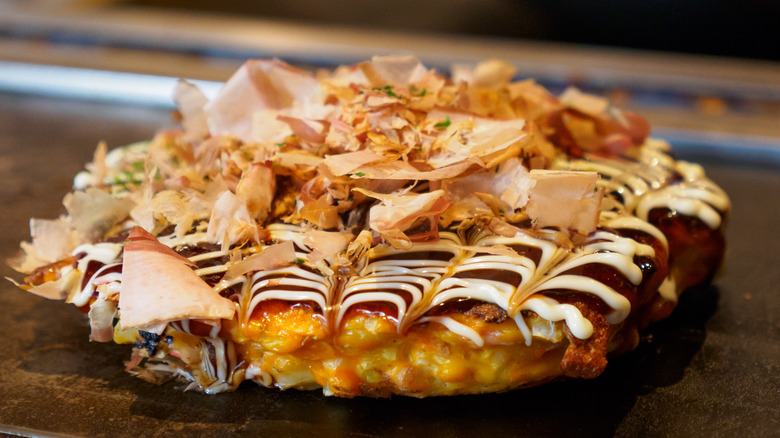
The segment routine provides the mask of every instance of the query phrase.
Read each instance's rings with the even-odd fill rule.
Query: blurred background
[[[0,0],[0,92],[116,102],[161,107],[171,106],[170,91],[175,77],[194,79],[207,95],[214,92],[236,67],[249,58],[277,57],[302,67],[315,68],[362,61],[376,54],[414,53],[427,65],[445,71],[453,64],[502,57],[518,67],[518,77],[533,77],[556,93],[571,85],[606,95],[620,105],[640,112],[666,136],[673,135],[677,142],[718,145],[733,140],[722,135],[739,135],[742,142],[760,148],[777,145],[780,129],[780,2],[765,0],[651,0],[647,1],[503,0],[331,0],[235,0]]]
[[[722,0],[612,0],[480,0],[382,0],[369,2],[356,0],[324,1],[309,0],[216,2],[207,0],[127,0],[112,2],[151,7],[161,7],[221,14],[373,29],[502,37],[656,50],[749,58],[780,60],[779,36],[777,22],[780,17],[780,2],[765,0],[726,1]]]

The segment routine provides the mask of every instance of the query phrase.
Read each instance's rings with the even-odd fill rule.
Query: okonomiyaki
[[[531,80],[515,80],[516,71],[504,61],[487,61],[474,66],[457,66],[446,76],[409,57],[378,57],[366,62],[311,74],[276,60],[248,60],[211,100],[185,80],[174,91],[181,128],[159,133],[151,140],[109,150],[103,143],[64,199],[64,214],[57,219],[31,219],[31,240],[9,264],[25,276],[20,286],[31,293],[73,304],[88,316],[92,341],[128,344],[133,349],[126,369],[151,383],[180,378],[189,388],[214,393],[233,390],[246,379],[267,387],[311,389],[342,397],[403,395],[416,397],[504,391],[564,377],[595,378],[603,372],[609,358],[637,347],[640,330],[669,315],[685,288],[712,280],[724,253],[724,223],[730,207],[727,195],[696,164],[675,160],[666,141],[650,137],[650,127],[642,117],[571,87],[557,97]]]

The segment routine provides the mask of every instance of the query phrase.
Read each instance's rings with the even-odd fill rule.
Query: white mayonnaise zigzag
[[[104,299],[119,292],[119,285],[121,281],[121,261],[118,257],[122,250],[122,243],[114,243],[104,242],[93,244],[85,244],[78,247],[72,253],[77,259],[76,271],[82,276],[90,275],[86,280],[82,279],[78,289],[74,289],[66,301],[80,307],[90,305],[90,298],[97,298],[97,286],[104,285]]]
[[[670,185],[649,193],[641,199],[636,208],[636,216],[647,221],[650,211],[656,208],[666,208],[680,214],[698,218],[711,229],[718,229],[722,222],[723,212],[730,210],[730,202],[724,191],[709,179],[704,176],[703,168],[696,164],[680,161],[676,163],[675,169],[683,176],[683,181],[677,184]]]
[[[454,260],[461,255],[462,243],[456,234],[444,231],[440,236],[440,240],[434,243],[418,243],[411,251],[396,250],[386,245],[372,248],[368,255],[369,261],[364,275],[350,278],[340,296],[337,304],[341,308],[338,315],[339,324],[348,308],[360,302],[382,301],[397,305],[398,332],[406,328],[411,321],[409,314],[420,315],[419,307],[432,293],[437,282],[452,269]]]
[[[505,310],[517,323],[529,343],[533,335],[523,316],[524,311],[530,311],[549,321],[564,321],[575,336],[586,340],[592,333],[592,326],[574,306],[556,301],[545,293],[571,291],[594,295],[614,310],[605,316],[612,325],[622,322],[631,310],[629,300],[602,282],[569,271],[590,264],[607,265],[636,287],[642,282],[642,271],[634,262],[634,256],[655,257],[653,248],[603,229],[591,234],[583,246],[573,249],[563,248],[543,233],[520,232],[511,238],[480,232],[464,241],[455,233],[442,232],[437,243],[417,243],[411,251],[400,251],[384,245],[371,248],[363,275],[350,277],[344,282],[331,275],[323,275],[306,262],[308,251],[299,226],[275,223],[267,228],[273,241],[293,241],[302,264],[249,273],[230,280],[215,281],[214,289],[227,296],[227,288],[238,294],[240,322],[246,323],[259,303],[267,299],[316,302],[332,329],[337,329],[349,308],[362,303],[383,302],[395,306],[398,329],[401,333],[412,324],[427,322],[438,323],[480,345],[484,342],[476,332],[448,317],[425,315],[432,309],[449,301],[471,299],[492,303]],[[602,211],[600,223],[608,229],[629,229],[646,233],[667,246],[665,235],[645,221],[652,208],[664,207],[699,218],[713,228],[719,226],[722,212],[729,208],[725,194],[704,176],[700,167],[683,162],[674,162],[667,154],[668,145],[660,141],[648,140],[636,161],[590,157],[585,160],[559,160],[553,167],[572,170],[595,170],[602,175],[601,183],[624,207]],[[121,275],[113,266],[121,248],[121,244],[97,244],[90,247],[78,261],[78,270],[86,272],[88,263],[103,263],[80,291],[71,294],[70,302],[86,306],[99,284],[119,284]],[[216,249],[189,257],[200,267],[195,271],[202,277],[219,276],[227,270],[225,263],[229,255]],[[159,240],[172,247],[196,246],[205,242],[205,233],[197,232],[174,238],[165,235]],[[532,252],[513,255],[511,251],[479,251],[479,247],[491,248],[495,246],[525,248]],[[676,174],[682,175],[683,182],[666,185]],[[627,215],[635,210],[639,218]]]
[[[384,245],[372,248],[364,275],[350,277],[343,286],[332,276],[323,275],[307,265],[293,265],[271,270],[253,272],[236,278],[217,282],[213,288],[224,295],[227,288],[239,293],[239,322],[246,323],[259,303],[265,300],[306,301],[317,303],[333,329],[339,327],[346,312],[351,306],[362,303],[383,302],[393,305],[397,310],[398,331],[403,331],[412,324],[427,322],[439,323],[481,346],[484,342],[475,331],[446,316],[424,316],[429,310],[450,300],[473,299],[495,304],[507,311],[530,341],[532,334],[524,322],[522,311],[532,311],[548,321],[565,321],[574,335],[585,340],[592,334],[592,326],[574,306],[540,295],[547,291],[567,290],[595,295],[614,310],[607,317],[611,324],[622,322],[629,310],[628,300],[617,292],[600,282],[580,275],[565,274],[571,269],[593,263],[611,266],[635,285],[642,281],[642,273],[632,260],[635,255],[653,255],[652,248],[606,231],[598,231],[592,235],[582,248],[575,251],[560,248],[550,236],[544,238],[527,233],[519,233],[513,237],[494,236],[481,231],[464,242],[456,233],[442,232],[439,241],[432,243],[419,243],[410,251],[400,251]],[[195,271],[203,277],[226,272],[225,253],[221,251],[207,251],[189,258],[201,267]],[[291,240],[297,244],[296,254],[304,261],[308,255],[299,227],[285,225],[269,228],[275,241]],[[533,249],[536,255],[528,256],[504,251],[494,255],[489,247],[499,246],[505,248],[513,245]],[[192,246],[205,237],[201,232],[168,242],[176,247],[180,241]],[[181,321],[174,327],[189,334],[188,322]]]
[[[668,250],[667,238],[660,230],[648,222],[651,211],[658,208],[667,209],[672,212],[699,219],[711,229],[720,228],[724,216],[730,208],[730,202],[725,192],[706,176],[701,166],[683,161],[676,161],[671,157],[669,144],[662,140],[648,138],[640,149],[637,161],[589,156],[585,159],[560,159],[553,164],[556,168],[574,170],[593,170],[600,173],[599,185],[605,188],[610,201],[603,202],[600,225],[616,229],[626,229],[640,231],[655,238]],[[666,301],[675,302],[680,291],[674,286],[677,282],[670,276],[664,282],[658,292]]]
[[[251,299],[242,315],[244,323],[250,317],[255,307],[262,301],[272,299],[291,301],[312,301],[324,310],[328,309],[328,298],[331,294],[332,285],[329,278],[318,273],[303,268],[299,266],[289,266],[284,268],[255,272],[251,277],[251,287],[250,291]]]
[[[542,239],[522,232],[513,237],[487,236],[481,239],[478,244],[488,244],[519,245],[541,249],[541,256],[536,264],[525,263],[526,273],[511,297],[508,308],[509,313],[518,323],[517,315],[524,310],[535,310],[531,308],[536,302],[528,303],[530,298],[546,291],[567,290],[596,295],[615,311],[606,316],[610,323],[617,324],[625,318],[630,310],[630,304],[626,298],[601,282],[579,275],[567,275],[566,272],[579,266],[595,263],[611,266],[620,272],[636,285],[641,281],[641,270],[632,262],[634,249],[626,246],[613,245],[610,249],[602,241],[620,241],[620,237],[600,230],[597,238],[590,240],[597,242],[587,244],[581,249],[573,251],[559,247],[553,240]],[[588,338],[592,333],[592,327],[576,308],[569,306],[565,310],[547,311],[548,316],[553,317],[553,321],[566,319],[567,324],[574,335],[582,339]],[[549,308],[552,301],[548,300],[544,302]],[[523,326],[518,324],[522,331]]]
[[[642,271],[632,262],[635,255],[653,255],[653,248],[605,231],[598,231],[581,249],[574,252],[559,248],[553,241],[521,233],[512,238],[479,234],[474,246],[517,245],[538,249],[540,256],[538,262],[522,255],[499,255],[462,249],[466,246],[455,233],[443,233],[439,242],[418,244],[410,251],[401,251],[382,246],[372,249],[365,275],[350,278],[331,305],[322,309],[338,309],[336,327],[350,307],[358,303],[385,302],[396,306],[399,331],[413,323],[430,322],[439,323],[481,345],[483,341],[473,330],[445,316],[422,316],[431,309],[450,300],[474,299],[498,305],[517,319],[522,310],[539,310],[554,321],[565,319],[575,335],[584,339],[591,335],[592,327],[576,308],[567,304],[553,304],[554,300],[548,298],[525,305],[527,298],[546,291],[567,290],[595,295],[615,310],[607,316],[609,322],[617,324],[625,318],[631,308],[627,299],[601,282],[578,275],[565,275],[566,271],[588,264],[597,263],[613,267],[635,285],[642,281]],[[279,270],[260,274],[260,276],[284,274],[292,276],[291,283],[318,291],[284,291],[282,287],[263,292],[252,298],[252,308],[265,293],[279,299],[320,301],[326,298],[326,284],[314,282],[318,275],[298,268],[298,272]],[[308,283],[299,277],[310,277]],[[507,281],[496,280],[502,275]]]
[[[720,227],[723,214],[730,209],[730,203],[724,191],[706,177],[701,166],[683,161],[675,161],[669,154],[669,144],[661,140],[648,139],[639,151],[639,156],[636,161],[590,156],[585,159],[559,159],[553,164],[554,168],[565,170],[588,170],[598,172],[602,177],[599,183],[614,198],[623,205],[625,212],[634,214],[642,220],[647,221],[649,213],[653,208],[667,208],[687,216],[697,217],[713,229]],[[672,181],[682,175],[682,181]],[[604,205],[611,207],[610,202]]]

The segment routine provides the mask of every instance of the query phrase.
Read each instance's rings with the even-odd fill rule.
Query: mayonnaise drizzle
[[[529,310],[534,312],[544,319],[551,321],[556,321],[565,320],[567,325],[574,336],[581,339],[587,339],[592,335],[593,331],[592,323],[588,319],[584,318],[579,310],[575,306],[568,304],[561,304],[551,298],[543,296],[536,296],[525,301],[522,306],[522,310]],[[526,341],[527,346],[531,344],[531,339],[527,336]]]
[[[722,215],[730,209],[730,202],[724,191],[706,177],[702,167],[696,164],[674,160],[668,155],[669,145],[661,140],[648,139],[640,151],[638,161],[622,160],[593,156],[589,156],[585,159],[560,159],[553,163],[554,168],[569,170],[591,170],[599,172],[602,177],[598,184],[606,188],[607,192],[619,195],[626,213],[633,213],[642,220],[647,221],[649,212],[655,208],[666,208],[681,214],[698,218],[713,230],[721,225]],[[684,180],[678,183],[668,184],[675,172],[682,176]]]
[[[630,309],[628,300],[610,287],[596,280],[566,273],[575,268],[594,263],[608,265],[623,275],[633,284],[640,284],[643,272],[632,262],[635,255],[654,256],[653,248],[604,230],[600,230],[590,236],[581,249],[571,250],[559,248],[552,234],[521,232],[512,237],[498,236],[485,232],[472,233],[465,241],[455,233],[442,232],[438,242],[416,244],[411,251],[401,251],[382,244],[371,249],[364,275],[350,277],[343,285],[333,276],[323,275],[307,264],[250,273],[230,281],[221,281],[214,286],[218,292],[234,286],[239,292],[239,320],[246,324],[259,303],[265,300],[310,301],[318,305],[326,318],[334,320],[329,326],[337,329],[349,308],[364,303],[383,302],[396,307],[399,333],[414,323],[436,322],[480,345],[485,343],[478,333],[449,318],[425,316],[430,309],[452,300],[473,299],[495,304],[510,313],[529,342],[533,335],[523,321],[522,311],[532,311],[551,321],[565,320],[573,334],[584,339],[592,334],[592,326],[573,305],[559,303],[552,298],[538,295],[547,291],[571,290],[596,296],[614,309],[606,318],[615,325],[625,318]],[[268,227],[274,241],[292,240],[300,250],[295,254],[305,261],[308,249],[303,243],[302,229],[293,225],[279,224]],[[515,256],[479,253],[473,248],[512,245],[537,249],[537,261],[519,254]],[[208,266],[195,271],[202,276],[226,271],[227,267],[221,263],[209,264],[208,260],[217,260],[227,255],[220,250],[192,256],[191,260]],[[199,238],[188,235],[168,242],[175,246],[183,244],[196,245]],[[506,283],[491,277],[503,270],[519,284]],[[632,225],[630,219],[610,218],[612,222]]]
[[[90,263],[98,263],[100,266],[87,282],[83,288],[80,288],[81,282],[77,285],[80,289],[72,291],[66,301],[77,306],[84,306],[88,304],[94,293],[98,284],[121,282],[121,274],[111,270],[122,263],[118,259],[123,246],[121,243],[115,243],[103,242],[101,243],[80,245],[71,253],[75,256],[81,256],[77,263],[76,269],[80,272],[82,276],[86,274]]]
[[[454,320],[453,318],[444,316],[431,316],[429,317],[424,317],[419,319],[419,323],[433,322],[441,324],[454,333],[470,340],[479,347],[484,346],[484,339],[473,329]]]
[[[464,236],[444,231],[437,242],[415,244],[410,251],[396,250],[386,245],[374,246],[368,253],[369,261],[363,273],[343,280],[334,275],[324,275],[306,261],[309,249],[304,243],[303,228],[289,224],[273,224],[266,227],[273,241],[294,241],[297,255],[305,263],[265,271],[251,272],[228,281],[219,281],[214,287],[217,293],[233,287],[238,294],[240,323],[248,322],[255,308],[264,300],[309,301],[316,303],[330,322],[327,326],[337,330],[350,306],[381,301],[396,307],[399,334],[414,323],[437,323],[482,347],[485,342],[479,333],[447,316],[426,315],[433,308],[453,300],[472,299],[495,304],[509,313],[530,345],[533,335],[522,312],[531,312],[548,321],[564,321],[574,336],[584,340],[593,334],[593,324],[573,305],[559,302],[544,293],[570,291],[594,295],[613,310],[605,317],[610,324],[621,323],[630,312],[630,302],[625,296],[600,281],[570,272],[585,265],[600,264],[613,269],[635,286],[642,282],[643,272],[634,262],[635,257],[657,257],[653,247],[619,235],[609,230],[634,230],[653,236],[665,249],[669,246],[666,237],[646,220],[651,209],[662,207],[697,218],[712,228],[720,227],[723,214],[731,207],[725,193],[706,177],[700,166],[671,159],[666,142],[648,139],[635,161],[610,158],[562,159],[555,162],[552,168],[597,171],[603,176],[599,184],[615,195],[612,202],[606,202],[600,218],[601,228],[590,235],[581,247],[564,248],[557,245],[554,232],[522,230],[512,237],[493,235],[485,231],[471,232]],[[87,305],[99,284],[109,293],[118,292],[122,274],[113,269],[120,260],[121,244],[99,243],[78,247],[73,254],[82,254],[76,269],[84,273],[91,260],[102,264],[83,289],[71,293],[69,300],[78,305]],[[229,255],[222,251],[212,251],[189,258],[203,267],[194,271],[201,276],[220,274],[228,269],[222,261]],[[158,239],[170,247],[207,243],[203,230],[181,236],[163,236]],[[229,363],[223,345],[211,344],[220,351],[216,363],[203,363],[203,367],[216,379],[224,381]],[[658,291],[668,301],[676,300],[675,280],[669,276]],[[506,254],[506,247],[528,247],[534,257]],[[502,246],[502,253],[479,252],[474,248]],[[266,381],[268,376],[248,370],[247,377]],[[682,175],[682,182],[668,184],[676,174]],[[190,324],[185,320],[177,325],[186,332]],[[259,247],[244,250],[246,256],[263,248]],[[218,330],[209,336],[216,339]]]

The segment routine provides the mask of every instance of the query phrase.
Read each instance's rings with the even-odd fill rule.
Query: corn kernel
[[[442,381],[453,383],[464,381],[471,375],[471,369],[465,361],[456,359],[452,359],[444,362],[439,368],[439,375]]]

